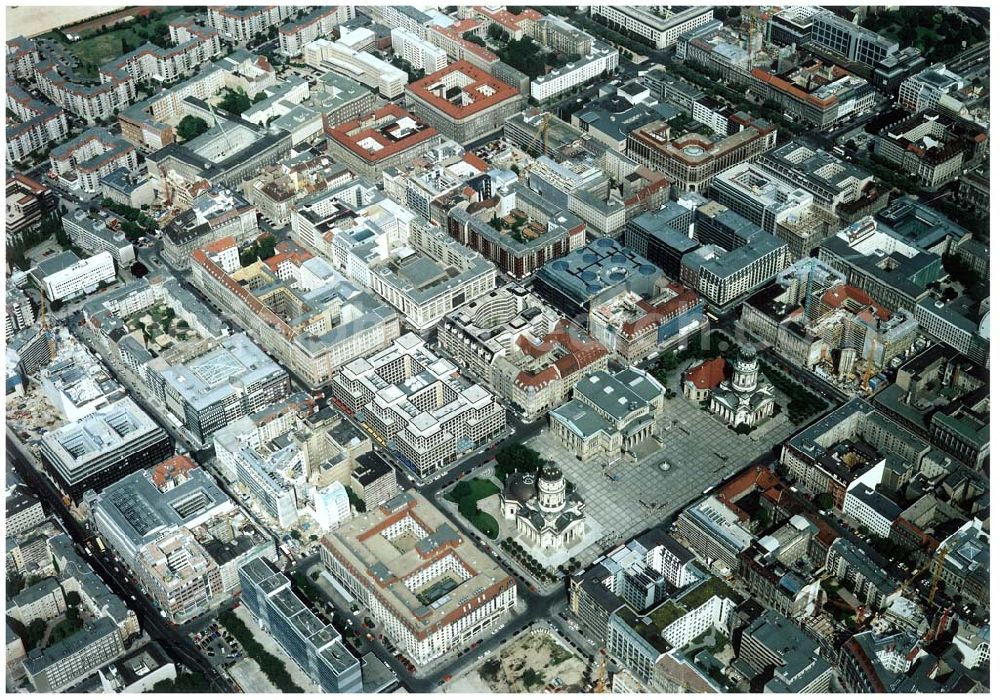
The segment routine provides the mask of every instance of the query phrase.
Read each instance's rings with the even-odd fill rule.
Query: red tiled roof
[[[398,105],[390,103],[361,119],[334,126],[327,126],[326,131],[327,136],[366,161],[374,163],[411,148],[436,136],[438,131]],[[393,141],[386,138],[379,129],[391,123],[392,116],[396,121],[408,117],[422,127],[406,137]],[[360,146],[359,141],[369,138],[378,143],[382,148],[372,152]]]
[[[162,490],[168,480],[173,480],[185,475],[190,471],[199,466],[186,455],[175,455],[152,467],[151,479],[158,489]]]
[[[726,363],[724,358],[720,357],[707,360],[686,372],[685,380],[694,384],[698,390],[713,389],[719,386],[725,378],[725,371]]]
[[[444,113],[453,119],[464,119],[507,100],[520,98],[520,93],[517,89],[481,70],[466,60],[461,60],[408,85],[405,92]],[[463,93],[472,100],[469,104],[462,106],[455,104],[429,89],[430,86],[455,73],[460,73],[471,81],[462,87]]]

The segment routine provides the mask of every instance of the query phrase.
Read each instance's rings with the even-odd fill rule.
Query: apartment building
[[[6,84],[6,109],[17,118],[9,120],[6,129],[7,157],[8,163],[14,163],[37,151],[44,149],[47,145],[65,138],[68,133],[68,124],[65,111],[59,107],[35,99],[15,82],[9,79]]]
[[[138,155],[135,147],[130,143],[114,135],[106,129],[92,128],[68,142],[52,149],[49,156],[52,169],[63,183],[69,187],[87,192],[99,192],[101,178],[120,168],[124,168],[129,171],[136,171],[139,166]]]
[[[443,48],[408,31],[397,27],[391,30],[392,49],[395,54],[406,61],[416,70],[429,74],[442,70],[448,66],[448,54]]]
[[[427,39],[428,31],[435,23],[435,16],[416,7],[400,5],[399,6],[385,5],[383,6],[372,6],[369,10],[370,16],[376,21],[391,29],[400,28],[422,39]]]
[[[455,239],[483,255],[496,264],[500,270],[518,280],[528,277],[549,262],[583,246],[586,239],[586,225],[578,217],[566,210],[558,208],[542,196],[518,183],[504,188],[498,195],[479,202],[457,204],[448,212],[448,232]]]
[[[80,117],[90,124],[113,118],[117,112],[125,110],[136,97],[136,81],[127,73],[110,76],[104,73],[106,80],[96,85],[85,85],[73,82],[62,73],[66,71],[51,60],[44,60],[35,66],[35,81],[40,91],[53,102],[64,109]]]
[[[295,7],[284,5],[272,5],[253,7],[224,7],[212,6],[208,8],[208,22],[210,26],[220,33],[222,37],[228,41],[242,44],[258,34],[265,34],[270,27],[279,25],[296,11]]]
[[[42,59],[37,44],[34,40],[22,36],[18,36],[7,40],[6,45],[5,59],[8,78],[27,79],[32,76],[34,67]]]
[[[303,51],[305,45],[319,38],[325,37],[332,33],[337,27],[355,19],[355,7],[351,5],[339,5],[341,6],[322,7],[312,11],[299,19],[294,19],[280,26],[278,30],[279,51],[286,56],[293,57],[300,55]]]

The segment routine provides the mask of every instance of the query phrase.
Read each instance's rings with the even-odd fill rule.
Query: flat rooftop
[[[389,609],[418,635],[425,636],[458,620],[514,584],[507,572],[456,531],[437,508],[417,491],[408,491],[388,501],[375,511],[357,516],[324,537],[323,544],[332,555],[348,566]],[[432,566],[443,572],[426,580],[424,570]]]

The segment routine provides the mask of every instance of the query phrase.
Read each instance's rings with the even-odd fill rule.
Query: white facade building
[[[408,62],[415,69],[422,70],[427,74],[434,73],[447,67],[448,57],[445,50],[433,44],[406,30],[399,28],[394,28],[391,32],[391,40],[394,53]]]
[[[530,96],[539,101],[550,99],[598,77],[603,73],[614,71],[619,64],[619,54],[617,49],[605,43],[595,42],[591,54],[539,77],[533,80],[530,85]]]
[[[110,253],[105,251],[86,259],[80,260],[67,267],[44,276],[42,280],[43,290],[47,298],[51,301],[60,301],[96,290],[101,283],[112,283],[116,277],[114,260]]]

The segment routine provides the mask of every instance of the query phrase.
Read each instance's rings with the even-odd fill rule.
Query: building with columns
[[[552,465],[546,465],[537,474],[525,473],[514,473],[509,476],[501,496],[501,505],[504,519],[515,523],[518,535],[530,546],[540,548],[548,552],[554,550],[567,550],[582,539],[584,532],[583,499],[569,486],[561,470]]]
[[[721,417],[734,427],[742,425],[753,427],[770,417],[774,411],[774,387],[768,379],[761,375],[756,349],[749,345],[742,345],[736,360],[732,364],[732,375],[729,379],[722,381],[716,389],[711,392],[709,405],[710,411]]]
[[[631,453],[638,444],[660,432],[656,418],[663,409],[665,389],[656,379],[643,370],[634,367],[612,374],[606,370],[597,371],[580,380],[574,388],[574,398],[562,406],[550,412],[550,427],[559,437],[563,444],[582,460],[605,457],[612,460]]]

